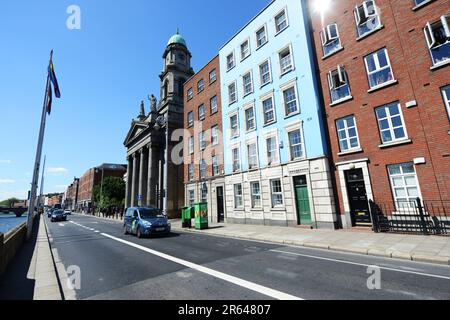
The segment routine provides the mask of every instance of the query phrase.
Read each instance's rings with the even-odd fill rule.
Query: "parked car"
[[[52,213],[51,218],[51,222],[62,221],[67,221],[67,216],[64,211],[65,210],[56,210]]]
[[[171,230],[171,225],[166,216],[163,215],[161,210],[156,208],[150,207],[137,207],[133,208],[129,208],[126,213],[124,220],[124,234],[131,234],[135,235],[139,238],[145,237],[149,237],[155,235],[166,235],[170,234]]]
[[[65,214],[67,215],[71,215],[72,214],[71,210],[66,210],[68,209],[64,210]]]
[[[54,211],[53,209],[47,209],[47,217],[50,218],[51,218],[52,214]]]

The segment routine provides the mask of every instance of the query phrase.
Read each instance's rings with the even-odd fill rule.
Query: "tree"
[[[103,180],[103,186],[99,185],[95,186],[93,190],[93,196],[94,200],[98,205],[99,209],[105,209],[112,206],[120,207],[124,204],[126,188],[125,182],[121,178],[115,177],[108,177]]]
[[[4,206],[10,208],[14,205],[13,204],[19,201],[17,198],[11,198],[6,200],[5,200],[1,202],[0,201],[0,206]]]

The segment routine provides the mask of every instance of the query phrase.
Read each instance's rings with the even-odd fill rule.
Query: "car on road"
[[[131,234],[135,235],[139,238],[148,237],[155,235],[166,235],[170,234],[171,230],[171,225],[166,216],[161,213],[163,212],[159,209],[151,207],[136,207],[127,209],[126,214],[124,220],[124,234]]]
[[[52,213],[51,218],[51,222],[62,221],[67,221],[67,214],[65,214],[64,210],[56,210]]]
[[[71,211],[66,209],[65,211],[64,209],[64,211],[66,215],[70,215],[73,213]]]

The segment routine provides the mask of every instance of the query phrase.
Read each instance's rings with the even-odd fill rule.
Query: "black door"
[[[352,170],[346,171],[346,176],[347,190],[348,194],[351,213],[352,222],[353,226],[371,226],[371,221],[367,193],[365,185],[364,177],[362,169]]]
[[[218,187],[216,188],[217,200],[218,219],[219,224],[220,223],[225,221],[224,202],[224,191],[223,187]]]

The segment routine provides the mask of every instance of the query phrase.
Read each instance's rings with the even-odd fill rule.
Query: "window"
[[[282,206],[284,202],[283,197],[282,187],[281,180],[277,179],[275,180],[271,180],[270,185],[271,183],[271,190],[272,206],[273,208],[277,207]]]
[[[254,143],[247,145],[248,160],[249,168],[250,169],[255,169],[259,167],[258,160],[257,146],[256,143]]]
[[[438,65],[450,61],[450,16],[441,16],[441,20],[433,24],[427,23],[424,31],[430,53],[432,59],[433,65]]]
[[[209,82],[210,84],[214,83],[217,79],[217,73],[215,68],[214,70],[212,70],[209,74]]]
[[[191,88],[189,88],[187,92],[188,100],[191,100],[193,97],[193,89]]]
[[[205,179],[206,177],[206,161],[202,159],[200,163],[200,179]]]
[[[285,112],[286,116],[288,116],[297,113],[299,111],[297,98],[295,86],[290,87],[290,88],[283,90],[283,96],[285,108]]]
[[[293,70],[293,62],[291,53],[291,49],[292,48],[288,47],[279,52],[280,66],[281,70],[281,74],[283,75]]]
[[[371,0],[366,0],[360,5],[355,7],[354,12],[356,21],[358,36],[361,37],[375,30],[379,29],[381,25],[380,23],[380,19],[377,6],[376,7],[375,1]]]
[[[347,151],[359,149],[360,145],[358,135],[355,118],[354,116],[349,116],[342,119],[337,120],[336,125],[337,127],[337,131],[340,147],[341,152],[345,152]]]
[[[201,121],[205,119],[205,107],[203,103],[202,105],[200,105],[198,109],[199,119]]]
[[[228,71],[234,68],[235,66],[235,64],[234,53],[232,53],[227,56],[227,71]]]
[[[192,137],[189,137],[189,154],[193,154],[194,152],[194,137],[190,136]]]
[[[244,207],[243,206],[243,195],[242,184],[235,184],[234,187],[234,204],[236,209]]]
[[[218,110],[218,101],[217,96],[215,96],[210,99],[210,110],[211,114],[213,114],[217,112]]]
[[[336,103],[345,99],[351,97],[350,88],[349,86],[347,74],[343,66],[338,66],[337,69],[329,72],[328,77],[330,93],[331,101],[332,103]]]
[[[229,105],[237,101],[236,83],[235,81],[228,86]]]
[[[204,81],[202,78],[197,84],[197,89],[198,93],[202,92],[204,89]]]
[[[193,112],[191,112],[193,111],[189,112],[187,118],[188,116],[188,127],[192,127],[194,123],[194,121]]]
[[[205,150],[206,148],[206,138],[205,138],[206,136],[204,131],[199,134],[199,140],[200,148],[201,150]]]
[[[212,160],[213,176],[218,176],[219,174],[219,169],[220,171],[219,164],[218,156],[214,156],[213,155]]]
[[[194,179],[194,166],[192,163],[188,165],[188,175],[189,181],[193,181]]]
[[[418,7],[427,3],[434,1],[435,0],[413,0],[413,1],[416,6],[417,7]]]
[[[243,92],[244,96],[245,96],[253,92],[253,86],[251,72],[249,72],[245,74],[242,79],[243,79]]]
[[[443,97],[444,99],[444,103],[445,103],[449,118],[450,121],[450,85],[445,87],[442,90]]]
[[[261,188],[259,182],[252,182],[250,183],[251,193],[251,200],[252,208],[261,208],[262,206]]]
[[[201,193],[202,197],[201,198],[202,203],[207,203],[208,201],[208,190],[207,188],[203,188],[202,186]]]
[[[262,46],[267,43],[268,40],[267,39],[266,27],[264,26],[263,26],[256,32],[257,48],[261,47]]]
[[[395,81],[393,73],[388,54],[386,49],[382,49],[365,57],[365,61],[366,67],[370,88],[373,89],[388,83]]]
[[[261,86],[263,86],[271,82],[272,81],[272,77],[271,73],[269,60],[264,61],[259,67],[260,75],[260,80]]]
[[[300,129],[296,130],[288,133],[290,148],[291,160],[295,160],[303,158],[303,154],[302,137]]]
[[[410,204],[414,207],[417,198],[420,198],[419,184],[418,181],[413,163],[405,163],[407,164],[392,165],[388,167],[389,176],[390,176],[392,190],[395,201],[399,210]]]
[[[286,10],[284,10],[281,12],[276,16],[275,17],[275,23],[276,33],[278,33],[282,31],[288,27],[288,21],[287,17]]]
[[[256,128],[255,117],[254,107],[252,106],[245,110],[246,126],[246,130],[249,131],[253,130]]]
[[[263,106],[264,118],[264,124],[266,125],[275,122],[275,112],[274,108],[273,99],[272,97],[262,101]]]
[[[189,206],[193,206],[195,202],[195,191],[193,190],[189,190],[188,195],[188,204]]]
[[[241,168],[240,161],[240,157],[239,148],[234,148],[232,151],[233,170],[233,172],[236,172],[240,170]]]
[[[230,117],[231,137],[233,137],[231,138],[239,136],[239,130],[238,115],[236,114]]]
[[[326,56],[330,55],[338,50],[342,48],[338,30],[337,24],[330,24],[321,31],[320,34],[323,50],[324,56]]]
[[[267,151],[267,155],[268,163],[269,165],[278,163],[279,161],[279,153],[277,141],[276,137],[271,137],[266,140]]]
[[[219,143],[219,130],[217,125],[216,125],[211,128],[211,133],[212,145],[218,145]]]
[[[243,60],[249,56],[250,56],[250,40],[248,39],[242,43],[241,46],[241,60]]]
[[[381,137],[383,144],[399,141],[407,139],[407,136],[401,111],[399,103],[393,103],[376,109],[376,115],[378,120]]]

